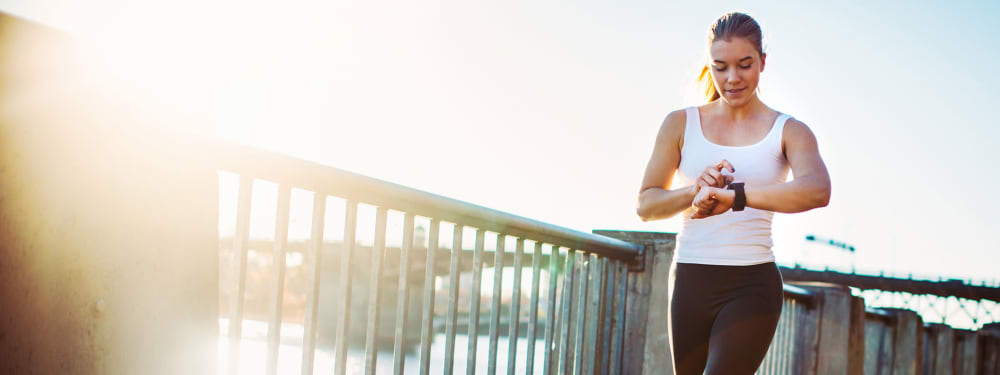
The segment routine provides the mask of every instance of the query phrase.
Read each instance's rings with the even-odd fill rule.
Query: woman
[[[753,374],[759,366],[774,335],[783,301],[782,280],[772,252],[771,223],[774,212],[794,213],[828,205],[831,184],[813,134],[805,124],[766,106],[757,95],[758,82],[765,65],[760,26],[749,15],[729,12],[712,24],[709,35],[709,60],[699,78],[705,86],[708,104],[671,112],[660,127],[641,187],[637,212],[644,221],[664,219],[682,213],[683,227],[679,234],[670,279],[670,338],[675,374]],[[785,182],[789,167],[795,179]],[[679,183],[673,184],[676,171]]]

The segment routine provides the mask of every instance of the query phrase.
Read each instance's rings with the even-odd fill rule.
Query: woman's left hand
[[[720,214],[725,212],[732,208],[735,196],[735,191],[706,186],[701,188],[692,203],[692,207],[696,210],[691,219],[700,219]]]

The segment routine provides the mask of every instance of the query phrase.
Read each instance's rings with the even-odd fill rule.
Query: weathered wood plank
[[[511,306],[509,319],[508,342],[507,357],[508,355],[507,374],[515,374],[517,351],[519,322],[520,318],[520,296],[521,286],[522,258],[524,247],[524,238],[518,238],[516,242],[514,263],[513,268],[514,272],[513,279],[513,287],[511,295]],[[530,373],[530,369],[525,371]]]
[[[404,220],[404,229],[403,242],[400,251],[399,271],[396,320],[395,325],[394,346],[393,369],[393,374],[403,374],[405,351],[403,340],[406,331],[405,326],[408,311],[409,279],[409,270],[410,266],[409,255],[413,246],[414,224],[414,215],[406,212]]]
[[[457,304],[459,292],[459,274],[458,270],[462,248],[463,234],[463,225],[455,223],[449,270],[449,296],[446,327],[446,340],[445,353],[444,374],[449,375],[453,374],[454,363],[455,341],[457,330]]]
[[[347,331],[351,320],[350,309],[352,293],[352,269],[351,264],[356,243],[356,232],[358,201],[347,201],[345,208],[345,218],[344,245],[341,257],[339,287],[338,316],[342,317],[337,321],[336,334],[336,341],[334,357],[335,363],[335,375],[346,375],[346,366],[348,339]]]
[[[485,230],[478,229],[476,235],[476,240],[475,251],[473,257],[473,273],[471,299],[471,303],[468,326],[467,374],[468,375],[475,375],[477,347],[480,309],[481,283],[481,278],[483,267],[483,258]]]
[[[291,190],[290,186],[286,184],[279,184],[278,204],[275,227],[275,247],[273,255],[274,272],[276,279],[271,294],[270,305],[265,373],[273,375],[277,373],[277,364],[282,316],[286,262],[286,250],[288,234],[289,210]]]
[[[307,282],[306,302],[301,370],[303,375],[313,375],[315,350],[317,333],[319,294],[322,260],[322,251],[323,243],[326,195],[316,191],[313,197],[313,214],[312,218],[310,243],[308,251]]]
[[[369,284],[368,315],[366,331],[366,338],[364,372],[367,375],[374,375],[376,372],[377,352],[377,345],[376,341],[380,311],[380,282],[382,278],[382,268],[385,251],[385,243],[387,212],[387,208],[378,206],[376,218],[376,226],[373,252],[372,257],[370,279]]]
[[[584,340],[586,335],[585,326],[587,319],[588,289],[591,282],[591,254],[585,253],[579,255],[580,261],[580,275],[578,283],[579,287],[574,297],[577,298],[577,312],[575,316],[575,347],[571,356],[573,357],[573,373],[577,375],[582,374],[584,369],[584,358],[587,352],[584,346]]]
[[[234,273],[236,277],[235,293],[231,296],[229,325],[228,374],[234,375],[239,372],[239,363],[240,344],[242,340],[242,330],[243,312],[245,300],[246,280],[250,216],[253,178],[245,175],[240,175],[239,182],[236,230],[233,239],[233,251],[235,259],[234,264],[235,268]]]
[[[430,349],[433,336],[434,307],[435,297],[435,282],[434,265],[436,260],[435,255],[438,250],[439,242],[440,222],[436,219],[431,219],[429,232],[428,245],[428,250],[426,254],[424,284],[423,309],[422,316],[420,350],[420,375],[429,375],[430,361]]]
[[[532,285],[530,301],[527,340],[526,365],[526,372],[530,374],[534,374],[534,357],[536,336],[539,295],[540,289],[540,264],[542,249],[542,242],[535,242],[535,247],[532,256]],[[547,317],[549,325],[551,325],[551,314]]]
[[[503,255],[505,248],[505,240],[506,234],[498,233],[497,238],[496,249],[494,253],[493,276],[494,276],[492,294],[492,300],[490,314],[489,345],[487,375],[493,375],[496,373],[500,317],[500,309],[502,293]]]
[[[561,298],[557,296],[559,274],[557,268],[557,264],[559,261],[559,246],[552,245],[549,257],[549,266],[548,270],[549,278],[546,319],[547,322],[544,333],[545,347],[543,351],[543,375],[548,375],[554,372],[557,367],[558,357],[558,342],[559,342],[557,330],[559,326],[559,320],[557,320],[557,306],[560,302]]]

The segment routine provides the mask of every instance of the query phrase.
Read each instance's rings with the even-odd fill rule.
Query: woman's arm
[[[669,190],[680,161],[680,151],[685,127],[686,117],[685,111],[679,110],[670,113],[665,119],[658,132],[652,154],[646,168],[638,198],[637,211],[638,216],[644,221],[664,219],[675,215],[691,206],[693,199],[698,191],[697,184],[676,189]]]
[[[815,136],[805,124],[795,119],[789,119],[786,124],[784,135],[785,153],[794,176],[792,181],[771,185],[745,185],[746,206],[769,211],[787,213],[795,213],[826,206],[829,202],[831,191],[830,179],[825,165],[820,156]],[[701,218],[724,212],[732,207],[735,191],[710,188],[714,190],[704,191],[694,199],[693,205],[702,211],[719,201],[709,215],[697,213],[692,217]]]
[[[831,191],[831,184],[827,169],[819,153],[816,138],[809,128],[803,123],[794,119],[788,119],[785,129],[784,150],[794,176],[792,181],[774,185],[752,186],[745,186],[747,206],[763,210],[786,213],[792,213],[801,212],[820,207],[825,207],[829,202]]]

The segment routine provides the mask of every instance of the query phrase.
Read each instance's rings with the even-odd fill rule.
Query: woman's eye
[[[725,67],[715,67],[713,68],[717,71],[721,71],[720,72],[725,70]]]
[[[748,69],[752,67],[752,65],[748,65],[746,66],[740,66],[740,68],[744,69]]]

